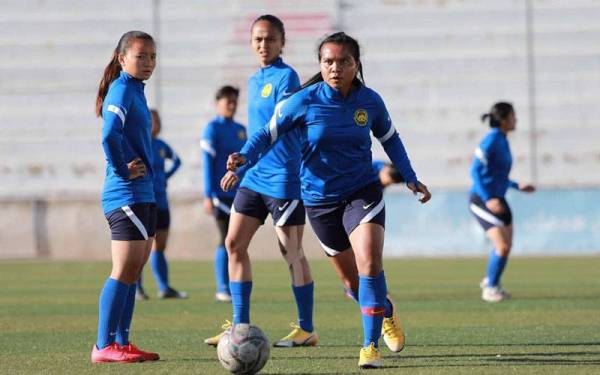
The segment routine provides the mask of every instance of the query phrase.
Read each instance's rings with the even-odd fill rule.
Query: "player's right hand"
[[[499,198],[491,198],[490,200],[486,201],[485,206],[494,214],[499,215],[504,213],[505,211],[504,205],[501,202]]]
[[[246,165],[246,157],[239,153],[233,153],[229,155],[227,162],[227,170],[235,172],[239,167],[244,165],[245,163]]]
[[[231,189],[236,186],[240,179],[239,178],[234,172],[230,171],[228,171],[223,177],[221,180],[220,185],[223,191],[227,192]]]
[[[146,167],[142,160],[138,157],[133,160],[127,164],[128,169],[129,173],[129,180],[134,179],[139,177],[143,177],[146,173]]]

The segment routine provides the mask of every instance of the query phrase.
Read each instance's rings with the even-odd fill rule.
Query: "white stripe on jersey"
[[[125,125],[125,121],[126,115],[121,108],[111,104],[110,103],[107,107],[107,111],[115,113],[120,119],[122,123],[123,127]]]
[[[386,134],[380,138],[378,138],[379,142],[383,144],[385,142],[391,138],[396,132],[394,126],[392,125]]]
[[[483,165],[487,166],[488,162],[487,158],[483,151],[480,147],[477,147],[474,153],[475,157],[480,160]]]
[[[203,139],[200,141],[200,145],[203,150],[213,157],[216,157],[216,152],[212,146],[209,142]]]

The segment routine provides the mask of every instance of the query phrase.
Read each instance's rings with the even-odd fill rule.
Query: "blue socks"
[[[383,270],[379,275],[372,277],[359,275],[359,301],[361,309],[363,325],[364,335],[363,347],[368,347],[372,342],[377,347],[381,332],[383,320],[386,308],[385,307],[386,302],[387,288]]]
[[[150,261],[152,270],[157,286],[160,291],[165,291],[169,288],[168,273],[168,266],[164,251],[155,250],[151,252],[150,257]]]
[[[296,286],[292,285],[292,287],[296,302],[298,315],[298,324],[303,330],[307,332],[311,332],[314,330],[313,323],[313,312],[314,290],[314,282],[301,286]]]
[[[228,254],[224,246],[221,245],[216,248],[214,263],[214,268],[216,284],[217,292],[224,292],[230,294],[229,286],[228,263]]]
[[[99,297],[99,306],[98,333],[96,345],[98,349],[102,349],[108,346],[114,342],[117,332],[117,328],[124,308],[125,300],[130,288],[130,286],[111,278],[107,278]]]
[[[117,329],[116,341],[119,345],[123,346],[129,344],[129,330],[131,323],[133,315],[135,305],[135,301],[136,283],[130,285],[127,293],[125,297],[123,310],[120,319]]]
[[[393,314],[393,306],[391,301],[386,297],[385,302],[385,308],[384,317],[387,318],[391,318]],[[347,296],[351,298],[358,303],[359,303],[358,290],[346,289],[345,290],[346,297]]]
[[[246,323],[250,323],[249,313],[250,311],[250,299],[252,287],[252,281],[243,281],[239,282],[235,281],[230,281],[229,285],[231,293],[232,300],[233,314],[233,324]]]
[[[495,249],[492,248],[489,258],[487,272],[488,286],[495,287],[499,285],[500,279],[507,262],[508,258],[507,256],[504,257],[497,255]]]

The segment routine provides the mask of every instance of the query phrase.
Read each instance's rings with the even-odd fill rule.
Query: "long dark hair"
[[[328,43],[333,43],[345,46],[349,50],[358,66],[358,71],[353,81],[353,85],[357,86],[364,85],[365,83],[360,56],[360,47],[356,39],[353,38],[343,32],[336,32],[325,37],[320,43],[317,49],[318,62],[321,62],[321,50],[323,46]],[[319,82],[324,81],[320,71],[303,84],[299,89],[303,89]]]
[[[266,21],[268,22],[276,28],[280,32],[282,39],[282,46],[286,45],[285,44],[285,30],[283,22],[277,17],[273,15],[269,14],[264,14],[266,15],[262,15],[255,19],[251,26],[251,33],[255,24],[260,21]]]
[[[506,120],[511,113],[514,113],[514,108],[512,104],[508,102],[496,102],[492,107],[489,113],[486,113],[481,116],[481,121],[485,123],[486,120],[489,119],[489,126],[492,128],[496,128],[500,127],[503,120]]]
[[[122,35],[117,45],[112,54],[111,59],[105,69],[101,80],[99,86],[96,102],[95,112],[98,117],[102,117],[102,106],[110,85],[119,75],[122,69],[118,59],[119,55],[126,53],[126,51],[130,46],[133,40],[138,39],[148,40],[154,43],[153,38],[147,33],[140,31],[129,31]]]

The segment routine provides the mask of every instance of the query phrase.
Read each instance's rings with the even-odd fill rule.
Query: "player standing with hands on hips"
[[[364,339],[358,364],[361,368],[378,368],[383,366],[378,344],[387,307],[386,302],[387,289],[382,260],[384,236],[385,210],[379,178],[372,166],[371,133],[379,140],[388,156],[406,180],[408,188],[415,193],[422,193],[421,202],[426,203],[431,196],[425,185],[419,182],[383,102],[378,94],[364,85],[358,41],[340,31],[325,38],[319,46],[318,55],[321,71],[306,83],[301,90],[277,105],[269,123],[253,135],[239,153],[229,155],[228,172],[221,181],[222,189],[227,190],[235,186],[239,179],[234,172],[241,166],[255,164],[269,147],[275,146],[282,137],[293,134],[302,140],[301,179],[302,195],[312,227],[327,253],[332,256],[354,250],[359,276],[358,296],[362,314]]]
[[[500,284],[500,278],[505,268],[512,245],[513,231],[511,210],[505,198],[506,191],[511,188],[530,193],[535,192],[535,186],[527,184],[520,184],[508,178],[512,165],[512,156],[507,137],[508,133],[515,130],[517,121],[515,112],[512,104],[505,102],[497,102],[490,111],[482,116],[482,121],[489,120],[490,131],[484,138],[476,149],[470,172],[473,182],[470,199],[470,211],[485,231],[493,246],[488,261],[487,276],[479,283],[482,290],[482,299],[487,302],[499,302],[510,298],[510,294],[503,289]]]
[[[151,119],[144,92],[144,81],[150,78],[156,65],[156,49],[152,36],[140,31],[129,31],[121,37],[101,80],[96,103],[96,114],[103,118],[102,143],[107,163],[106,174],[102,197],[102,207],[111,231],[112,270],[100,293],[99,302],[98,336],[91,354],[91,362],[140,362],[146,360],[159,360],[158,354],[140,350],[129,341],[129,331],[135,304],[136,283],[148,258],[155,234],[156,220],[156,209],[153,182],[151,134]]]

